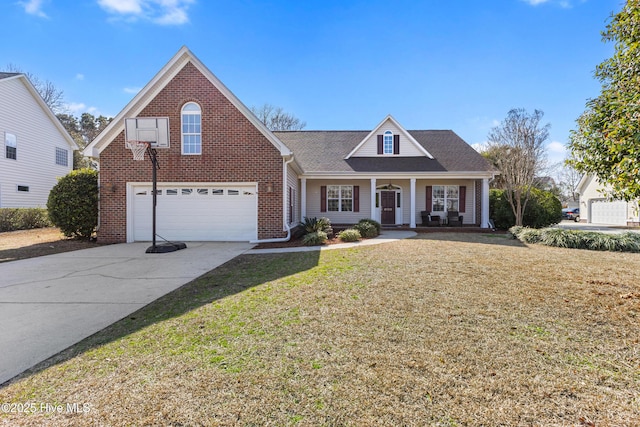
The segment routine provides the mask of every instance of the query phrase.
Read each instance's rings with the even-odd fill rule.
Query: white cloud
[[[81,102],[72,103],[74,102],[65,105],[67,111],[71,114],[78,117],[83,113],[87,112],[96,116],[100,115],[99,109],[97,107],[89,106]]]
[[[487,149],[488,147],[488,143],[487,141],[483,141],[483,142],[471,144],[471,147],[475,149],[477,152],[481,153]]]
[[[537,5],[545,3],[549,1],[550,0],[522,0],[529,4],[533,6],[537,6]]]
[[[560,154],[566,153],[567,149],[565,145],[560,142],[556,141],[553,141],[547,145],[547,149],[551,152],[556,153],[562,153]]]
[[[70,111],[71,113],[75,115],[82,112],[86,111],[86,105],[83,103],[70,103],[65,105],[66,109]]]
[[[19,4],[24,7],[26,13],[40,17],[45,18],[49,18],[42,9],[43,4],[45,0],[29,0],[27,1],[20,1]]]
[[[573,3],[577,1],[584,3],[585,0],[521,0],[528,4],[532,6],[536,6],[547,3],[551,3],[559,5],[561,8],[568,9],[573,7]]]
[[[98,5],[107,12],[113,15],[117,18],[122,18],[129,21],[146,20],[161,25],[182,25],[189,21],[187,10],[197,0],[98,0]]]
[[[75,77],[78,80],[84,80],[85,75],[81,73],[77,73]]]
[[[136,87],[126,87],[122,90],[126,93],[131,94],[137,94],[141,89],[142,88]]]

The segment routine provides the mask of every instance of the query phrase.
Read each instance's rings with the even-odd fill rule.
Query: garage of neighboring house
[[[626,201],[608,201],[605,199],[590,199],[590,222],[596,224],[627,225],[627,211],[628,207]]]
[[[258,223],[257,210],[258,202],[255,182],[231,185],[227,184],[222,185],[201,183],[185,184],[162,184],[157,185],[156,232],[159,238],[171,241],[247,241],[256,240]],[[151,182],[142,184],[130,184],[128,190],[128,225],[129,241],[150,241],[152,237],[152,223],[153,199]]]

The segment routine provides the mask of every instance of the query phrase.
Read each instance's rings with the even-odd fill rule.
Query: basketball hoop
[[[144,160],[145,153],[150,145],[150,143],[146,141],[128,140],[130,141],[126,141],[126,147],[132,151],[133,155],[133,159],[136,161],[140,161]]]

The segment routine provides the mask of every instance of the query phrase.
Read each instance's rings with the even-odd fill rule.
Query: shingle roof
[[[15,76],[20,74],[22,73],[14,73],[4,72],[0,72],[0,79],[4,79],[6,78]]]
[[[345,160],[346,156],[368,135],[370,131],[278,131],[273,133],[291,149],[298,163],[305,173],[322,172],[475,172],[494,171],[493,167],[475,150],[451,130],[409,130],[410,135],[427,150],[435,158],[421,157],[355,157]]]

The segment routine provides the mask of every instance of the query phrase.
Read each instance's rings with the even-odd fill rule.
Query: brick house
[[[157,235],[168,240],[196,241],[200,240],[259,241],[288,238],[290,229],[304,217],[325,216],[335,223],[354,223],[363,218],[373,218],[385,224],[405,224],[415,228],[421,221],[421,211],[427,211],[444,216],[447,210],[459,211],[463,224],[488,227],[488,182],[496,173],[484,159],[452,131],[407,131],[390,115],[371,131],[318,131],[272,132],[184,46],[132,100],[85,150],[85,154],[100,160],[100,216],[98,238],[101,242],[151,241],[151,162],[134,160],[125,142],[131,139],[153,141],[160,167],[157,173]]]

